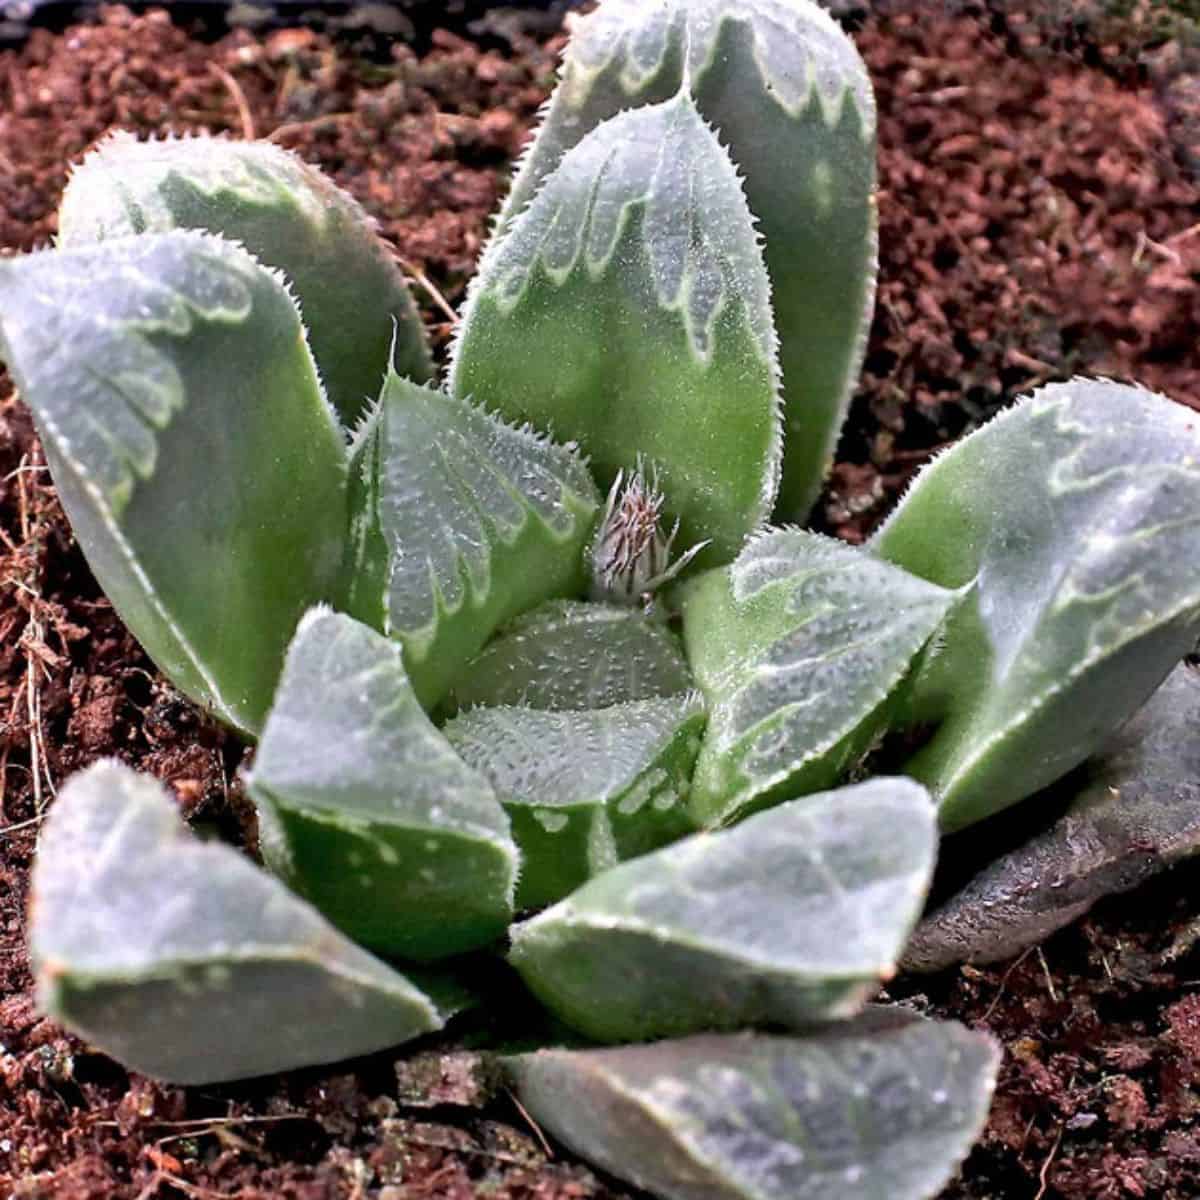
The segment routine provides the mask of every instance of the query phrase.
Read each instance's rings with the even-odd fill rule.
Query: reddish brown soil
[[[920,19],[873,17],[856,35],[874,77],[881,111],[881,286],[866,370],[838,466],[818,518],[848,539],[861,539],[928,453],[1033,383],[1085,370],[1138,378],[1200,408],[1200,190],[1188,170],[1200,164],[1195,78],[1179,48],[1128,24],[1106,28],[984,16],[939,17],[927,10]],[[230,1197],[318,1200],[470,1195],[580,1197],[610,1194],[610,1186],[560,1155],[548,1161],[528,1125],[503,1094],[484,1109],[444,1105],[422,1116],[394,1074],[400,1054],[238,1086],[185,1090],[149,1085],[37,1017],[22,940],[26,879],[40,815],[64,775],[102,754],[115,754],[171,783],[185,811],[239,836],[244,808],[236,778],[242,748],[171,692],[114,617],[73,544],[45,472],[28,416],[0,374],[0,993],[0,1194],[73,1200]],[[370,64],[308,32],[231,36],[213,47],[192,41],[160,14],[136,19],[115,8],[98,24],[34,38],[21,53],[0,54],[0,252],[22,252],[48,240],[67,166],[110,127],[267,133],[323,166],[366,204],[409,269],[454,306],[475,260],[503,174],[550,83],[556,46],[509,25],[475,45],[441,34],[423,59],[398,46],[391,62]],[[995,1031],[1009,1051],[987,1136],[946,1198],[1186,1199],[1200,1194],[1200,956],[1192,950],[1192,877],[1182,871],[1109,905],[1011,966],[900,982],[894,994]],[[440,345],[450,325],[432,291],[420,293]]]

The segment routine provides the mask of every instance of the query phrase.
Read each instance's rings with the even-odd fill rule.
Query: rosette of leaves
[[[472,1001],[467,985],[508,972],[581,1039],[623,1046],[517,1055],[507,1065],[532,1111],[567,1143],[630,1181],[674,1197],[931,1196],[980,1126],[996,1063],[989,1040],[953,1027],[862,1014],[871,992],[893,972],[928,889],[939,831],[966,826],[1039,790],[1099,750],[1200,637],[1200,431],[1188,411],[1138,388],[1084,379],[1046,387],[935,460],[871,544],[857,549],[767,519],[806,508],[840,421],[874,275],[870,88],[849,40],[802,0],[666,0],[648,7],[610,0],[583,23],[470,296],[445,389],[433,385],[405,286],[354,204],[279,150],[223,142],[111,143],[72,176],[59,248],[0,262],[0,351],[34,412],[73,530],[113,603],[169,678],[258,746],[245,782],[258,812],[263,873],[230,848],[190,840],[160,790],[108,765],[66,787],[50,813],[35,876],[32,939],[44,1007],[120,1059],[169,1080],[211,1081],[366,1052],[435,1029]],[[237,1037],[213,1036],[212,1011],[238,1024]],[[474,954],[507,961],[477,974]]]

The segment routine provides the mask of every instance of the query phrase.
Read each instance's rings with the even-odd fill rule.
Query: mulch
[[[1200,409],[1200,72],[1160,7],[1143,4],[1121,20],[1071,6],[1072,20],[959,5],[961,11],[881,12],[854,22],[880,106],[881,281],[864,376],[816,524],[860,542],[928,456],[1036,383],[1084,372],[1138,380]],[[23,939],[27,874],[40,816],[63,776],[101,755],[115,755],[170,782],[185,812],[239,839],[247,820],[237,776],[243,748],[174,693],[128,636],[97,588],[66,528],[28,415],[0,373],[0,1096],[0,1190],[58,1200],[142,1200],[209,1196],[314,1200],[353,1197],[593,1197],[622,1191],[559,1153],[549,1160],[512,1102],[419,1112],[397,1088],[397,1054],[240,1085],[183,1091],[131,1076],[36,1014]],[[562,35],[509,10],[465,36],[438,31],[420,57],[403,43],[365,58],[348,42],[301,30],[233,33],[210,45],[164,16],[107,8],[97,20],[0,54],[0,254],[47,244],[68,166],[111,127],[270,136],[322,166],[367,206],[412,277],[438,346],[443,348],[510,162],[550,85]],[[890,991],[925,1009],[991,1028],[1008,1049],[989,1129],[946,1200],[1004,1196],[1100,1200],[1145,1196],[1181,1200],[1200,1194],[1200,964],[1193,890],[1183,869],[1121,899],[1011,964],[897,982]]]

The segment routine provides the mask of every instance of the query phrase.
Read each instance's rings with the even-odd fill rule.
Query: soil
[[[864,376],[817,523],[851,541],[862,540],[928,455],[1034,384],[1084,371],[1135,379],[1200,408],[1200,89],[1193,27],[1159,5],[1040,8],[1046,18],[964,5],[861,15],[852,22],[877,90],[880,112],[881,281]],[[102,755],[116,755],[170,783],[186,814],[240,840],[248,820],[236,773],[244,750],[163,682],[99,593],[63,519],[27,412],[0,373],[0,1139],[0,1188],[15,1196],[79,1200],[206,1198],[574,1197],[621,1195],[624,1189],[545,1146],[505,1092],[491,1099],[464,1083],[472,1063],[453,1042],[245,1084],[184,1091],[133,1076],[37,1015],[23,941],[27,873],[41,817],[64,776]],[[0,253],[24,252],[49,241],[68,166],[111,127],[270,136],[322,166],[366,205],[412,276],[439,348],[444,346],[511,160],[550,86],[562,37],[555,18],[502,9],[463,36],[438,30],[416,50],[295,29],[201,40],[157,13],[108,8],[95,20],[0,53]],[[897,981],[892,996],[994,1031],[1007,1050],[989,1128],[945,1200],[1188,1198],[1200,1193],[1200,958],[1193,868],[1183,868],[1113,902],[1010,964]],[[437,1106],[421,1108],[431,1078]]]

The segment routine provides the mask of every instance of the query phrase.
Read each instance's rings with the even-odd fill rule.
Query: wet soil
[[[1034,384],[1084,371],[1137,380],[1200,408],[1200,77],[1186,24],[1161,5],[1031,6],[1031,13],[937,5],[855,19],[856,36],[873,75],[880,106],[881,283],[865,371],[817,524],[861,541],[928,455]],[[504,1092],[487,1101],[458,1083],[464,1067],[451,1042],[351,1063],[228,1087],[176,1090],[131,1075],[36,1014],[23,941],[27,873],[41,817],[64,776],[102,755],[116,755],[170,783],[186,814],[240,840],[248,820],[236,773],[244,750],[162,681],[100,595],[63,521],[28,414],[0,377],[0,1195],[77,1200],[204,1198],[595,1197],[623,1192],[542,1141]],[[322,166],[366,205],[412,278],[438,345],[443,348],[510,162],[550,85],[562,34],[543,17],[502,10],[469,32],[436,31],[415,49],[290,30],[199,40],[158,12],[140,16],[112,7],[96,20],[0,54],[0,253],[18,253],[48,242],[68,165],[111,127],[270,136]],[[1200,968],[1195,868],[1183,868],[1120,899],[1008,965],[897,981],[892,996],[994,1031],[1007,1050],[992,1120],[946,1200],[1189,1198],[1200,1194]],[[419,1107],[431,1081],[438,1084],[436,1108]]]

